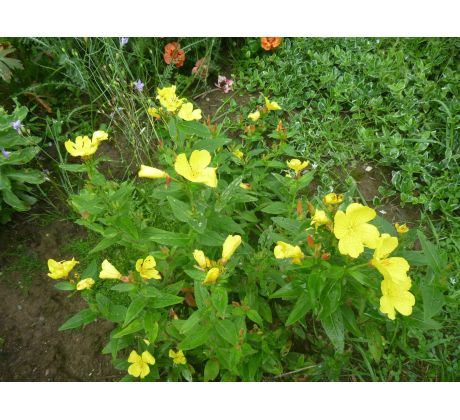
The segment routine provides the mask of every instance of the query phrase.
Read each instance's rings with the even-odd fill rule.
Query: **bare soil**
[[[21,271],[8,273],[8,279],[0,277],[0,297],[2,301],[0,305],[0,381],[108,381],[117,380],[124,375],[112,367],[110,355],[102,355],[101,351],[107,341],[112,325],[108,322],[99,320],[81,329],[59,332],[58,329],[63,322],[86,306],[78,294],[68,299],[69,293],[56,290],[53,286],[55,281],[46,276],[48,258],[70,258],[70,255],[62,255],[61,247],[70,238],[81,237],[86,235],[79,226],[67,221],[54,221],[48,226],[40,227],[20,216],[0,231],[0,272],[12,263],[3,254],[11,254],[19,244],[26,244],[27,251],[30,255],[43,260],[43,270],[37,272],[26,295],[15,283],[21,281]]]

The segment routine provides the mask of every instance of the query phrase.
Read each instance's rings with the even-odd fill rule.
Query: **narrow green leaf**
[[[124,327],[129,324],[132,320],[136,318],[142,310],[143,310],[147,303],[147,299],[143,297],[138,297],[134,299],[133,299],[131,303],[128,307],[123,325],[123,327]]]
[[[310,298],[306,293],[302,293],[299,297],[287,319],[285,325],[288,326],[293,324],[299,320],[304,317],[311,308]]]
[[[342,314],[339,310],[325,318],[321,318],[321,322],[324,329],[327,335],[331,341],[335,349],[339,353],[343,353],[344,349],[344,327]]]
[[[80,326],[85,325],[93,321],[97,318],[97,314],[89,309],[84,309],[78,313],[67,320],[59,329],[59,331],[63,331],[80,327]]]

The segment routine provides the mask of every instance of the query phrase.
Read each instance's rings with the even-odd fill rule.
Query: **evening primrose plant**
[[[344,355],[351,340],[367,340],[376,360],[382,356],[384,329],[394,334],[394,328],[416,328],[409,320],[417,311],[420,275],[411,268],[420,264],[421,253],[412,254],[403,246],[394,227],[377,216],[375,210],[354,200],[348,193],[332,192],[322,197],[312,196],[308,189],[316,171],[295,153],[286,140],[270,141],[263,135],[245,136],[232,140],[224,135],[221,128],[200,123],[202,115],[188,99],[177,97],[174,86],[158,88],[154,122],[163,139],[155,157],[155,166],[141,164],[134,179],[123,182],[109,181],[98,171],[97,142],[109,139],[105,134],[75,140],[75,149],[88,151],[82,154],[69,147],[69,154],[85,160],[78,167],[66,166],[86,174],[87,182],[82,190],[68,199],[79,217],[76,222],[102,236],[91,252],[96,258],[86,267],[78,267],[76,260],[48,262],[51,278],[58,281],[57,288],[81,294],[89,306],[62,324],[61,330],[79,327],[99,318],[109,319],[115,326],[102,353],[111,354],[114,366],[124,372],[123,380],[252,381],[276,377],[290,371],[314,369],[305,342],[321,343],[331,354]],[[254,133],[279,126],[280,115],[273,119],[268,114],[283,111],[276,101],[266,99],[265,108],[258,110],[260,118],[249,118],[255,126]],[[421,235],[426,252],[433,249]],[[329,340],[326,345],[321,337],[325,334]],[[110,249],[123,250],[111,255]],[[153,110],[145,111],[153,118]]]

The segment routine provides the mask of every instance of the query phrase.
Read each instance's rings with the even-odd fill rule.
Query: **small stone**
[[[21,305],[17,305],[17,308],[18,310],[22,310],[22,306]]]
[[[42,322],[46,319],[45,318],[44,316],[40,316],[39,319],[40,322]]]
[[[370,166],[366,166],[365,169],[366,172],[369,172],[373,170],[374,169]]]
[[[45,376],[48,376],[49,374],[49,369],[46,369],[45,372]]]

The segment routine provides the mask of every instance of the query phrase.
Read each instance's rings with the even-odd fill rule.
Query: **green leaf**
[[[123,328],[119,331],[113,335],[113,338],[120,338],[129,334],[135,333],[136,332],[144,328],[144,324],[143,320],[138,318],[139,319],[136,319],[130,324]]]
[[[60,282],[56,283],[54,287],[59,290],[69,291],[71,290],[75,290],[75,285],[74,285],[69,282],[68,282],[62,281],[64,282]]]
[[[287,208],[286,203],[282,202],[273,202],[261,209],[262,212],[272,214],[280,214],[285,213],[287,212]]]
[[[200,309],[209,305],[210,301],[210,296],[206,286],[202,284],[202,280],[195,280],[194,283],[194,294],[195,300],[199,309]]]
[[[202,313],[200,310],[193,312],[188,319],[184,321],[184,322],[179,329],[179,332],[184,335],[187,335],[189,331],[195,327],[200,321],[202,318]]]
[[[321,322],[324,329],[327,335],[331,341],[335,349],[339,353],[343,353],[344,349],[344,327],[342,315],[341,311],[337,311],[332,314],[324,318],[321,318]]]
[[[311,171],[312,172],[308,172],[301,177],[301,178],[297,180],[297,184],[296,185],[298,190],[302,189],[308,186],[312,181],[314,179],[315,173]]]
[[[85,165],[81,164],[75,164],[61,163],[60,165],[59,163],[59,168],[66,171],[78,173],[86,172],[87,171],[87,167]]]
[[[177,130],[185,134],[190,136],[194,135],[201,138],[210,139],[211,142],[211,134],[207,126],[197,121],[176,121],[176,126]],[[194,150],[199,150],[199,148],[194,144]]]
[[[184,298],[182,297],[170,294],[163,293],[159,296],[158,296],[151,301],[148,305],[156,309],[162,308],[178,304],[183,302]]]
[[[311,308],[311,304],[309,296],[305,293],[302,293],[296,302],[285,324],[287,326],[292,325],[300,319],[304,317]]]
[[[417,235],[419,239],[420,243],[426,259],[427,265],[437,273],[442,273],[443,262],[442,262],[437,249],[431,242],[427,240],[426,236],[419,230],[417,230]]]
[[[143,310],[147,303],[147,300],[143,297],[138,297],[134,299],[133,299],[127,310],[123,326],[124,327],[129,324],[132,320],[136,318],[142,310]]]
[[[120,234],[115,234],[114,236],[110,237],[103,238],[94,248],[89,251],[89,255],[94,253],[99,252],[110,247],[111,246],[117,244],[120,238]]]
[[[190,222],[191,218],[191,210],[190,205],[179,200],[171,196],[168,196],[167,199],[170,205],[172,211],[174,215],[178,220],[186,223]]]
[[[221,337],[225,340],[232,345],[236,345],[238,341],[238,332],[236,327],[234,323],[227,319],[221,319],[223,320],[218,320],[214,323],[214,327],[216,331],[219,335]]]
[[[429,320],[440,313],[445,303],[445,298],[442,292],[436,288],[434,281],[434,276],[431,276],[431,278],[423,278],[420,285],[421,295],[422,293],[424,319]]]
[[[134,284],[124,283],[119,283],[111,288],[111,290],[116,291],[122,293],[127,293],[132,291],[136,289],[136,287]]]
[[[252,309],[246,313],[246,314],[248,318],[252,321],[256,323],[261,327],[263,327],[263,320],[262,318],[256,310]]]
[[[152,313],[148,313],[145,315],[144,322],[144,329],[146,333],[147,339],[151,342],[149,343],[154,344],[157,338],[159,330],[158,318],[157,314]]]
[[[30,206],[25,203],[18,198],[11,190],[2,190],[2,194],[4,202],[13,208],[18,211],[26,211],[30,209]]]
[[[204,370],[204,382],[211,381],[215,379],[216,379],[219,373],[220,369],[220,365],[217,359],[209,359],[206,363]]]
[[[205,328],[199,325],[198,328],[192,329],[187,337],[183,341],[179,343],[178,347],[182,350],[190,350],[200,346],[204,344],[209,340],[210,334],[210,327]]]
[[[291,299],[295,298],[299,296],[299,290],[293,287],[292,283],[287,283],[271,295],[270,294],[270,299],[278,298]]]
[[[365,328],[369,351],[373,359],[378,363],[380,360],[383,353],[383,349],[382,336],[380,332],[375,325],[369,323]]]
[[[149,233],[149,237],[148,239],[154,242],[169,246],[184,246],[190,241],[190,237],[188,234],[171,232],[160,229],[154,228],[150,228]]]
[[[219,137],[221,138],[212,138],[199,140],[195,142],[193,146],[195,150],[200,150],[204,149],[207,150],[212,153],[213,152],[227,144],[231,142],[231,139],[227,138]]]
[[[78,313],[67,320],[59,329],[59,331],[63,331],[80,327],[80,326],[85,325],[92,322],[97,318],[97,314],[90,309],[84,309]]]
[[[216,286],[213,290],[211,294],[211,301],[213,305],[218,313],[218,315],[222,317],[225,315],[225,311],[228,303],[228,295],[226,290],[222,287]]]
[[[13,181],[24,183],[35,184],[42,184],[45,180],[45,175],[41,171],[32,169],[24,169],[20,171],[12,168],[9,168],[4,171],[5,175]]]

